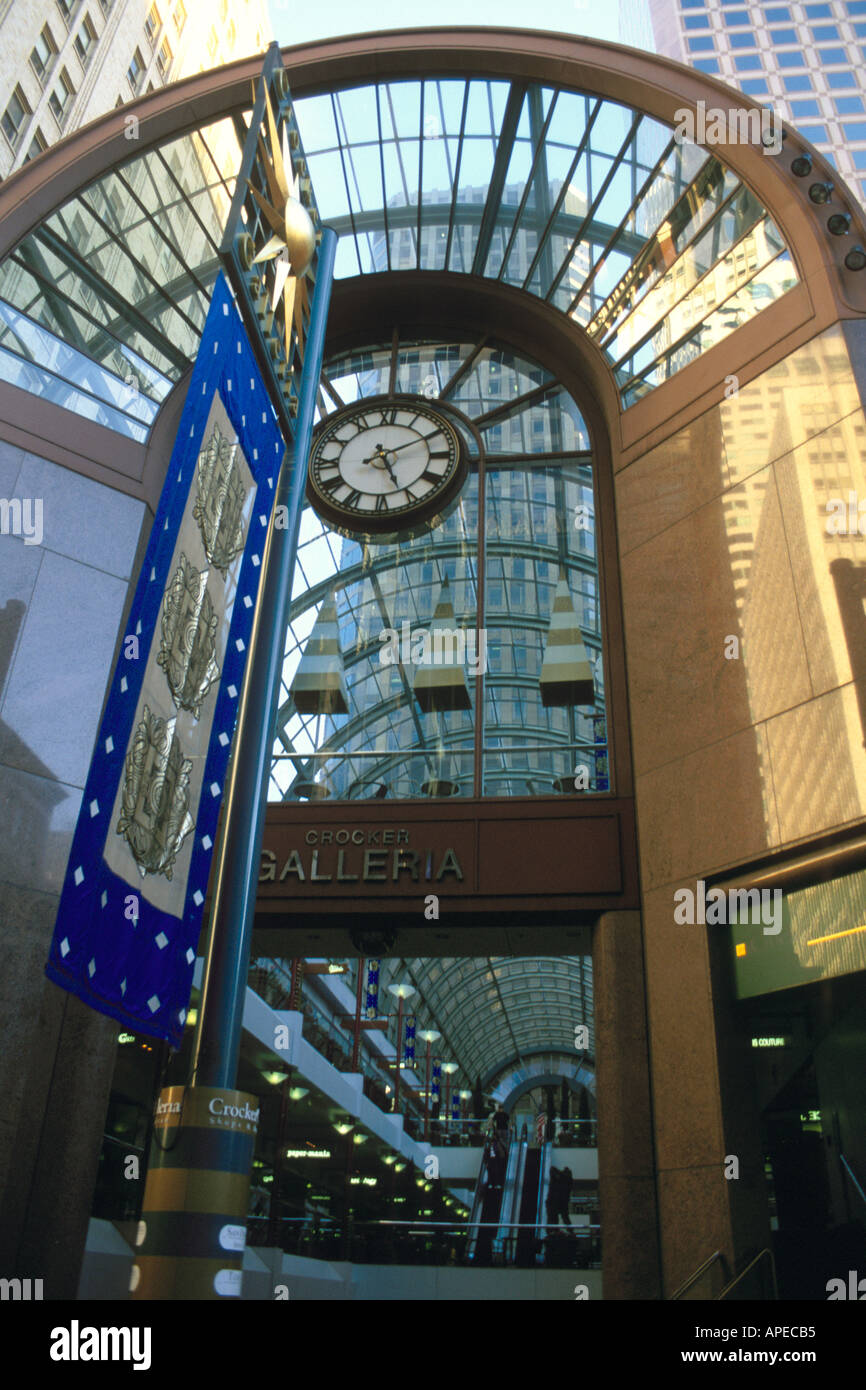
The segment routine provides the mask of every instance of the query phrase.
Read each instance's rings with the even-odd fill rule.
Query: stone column
[[[602,1230],[603,1295],[605,1299],[657,1299],[660,1295],[660,1281],[655,1170],[643,959],[641,915],[637,910],[603,913],[593,931],[593,965],[598,1121],[599,1188]]]

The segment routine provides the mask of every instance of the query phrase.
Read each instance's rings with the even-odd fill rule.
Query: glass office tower
[[[824,155],[862,204],[866,199],[866,4],[861,0],[826,0],[822,3],[730,3],[726,0],[649,0],[657,51],[713,76],[774,108]]]

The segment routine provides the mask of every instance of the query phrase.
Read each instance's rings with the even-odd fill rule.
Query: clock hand
[[[362,461],[366,464],[371,463],[376,457],[380,457],[384,458],[386,454],[394,453],[422,442],[427,442],[424,437],[419,435],[414,439],[393,448],[383,449],[381,445],[377,446],[376,452],[368,458]]]

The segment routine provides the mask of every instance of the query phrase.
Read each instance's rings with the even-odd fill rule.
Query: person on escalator
[[[572,1172],[567,1168],[560,1170],[555,1167],[551,1167],[547,1199],[547,1210],[548,1224],[552,1227],[557,1226],[561,1216],[564,1226],[571,1228],[569,1208],[572,1185]]]
[[[500,1102],[492,1120],[494,1135],[497,1139],[502,1147],[505,1147],[507,1140],[507,1133],[509,1125],[508,1117]]]

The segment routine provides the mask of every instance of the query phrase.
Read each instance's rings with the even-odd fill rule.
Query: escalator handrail
[[[543,1239],[546,1228],[546,1201],[549,1188],[550,1171],[552,1163],[553,1140],[547,1140],[542,1147],[539,1172],[538,1198],[536,1212],[536,1238]]]
[[[510,1226],[519,1220],[519,1213],[515,1211],[515,1203],[521,1191],[521,1183],[524,1154],[526,1145],[522,1142],[512,1139],[509,1144],[499,1218],[501,1223],[495,1237],[494,1248],[497,1252],[503,1249],[509,1239]],[[507,1250],[507,1263],[514,1258],[509,1246]]]

